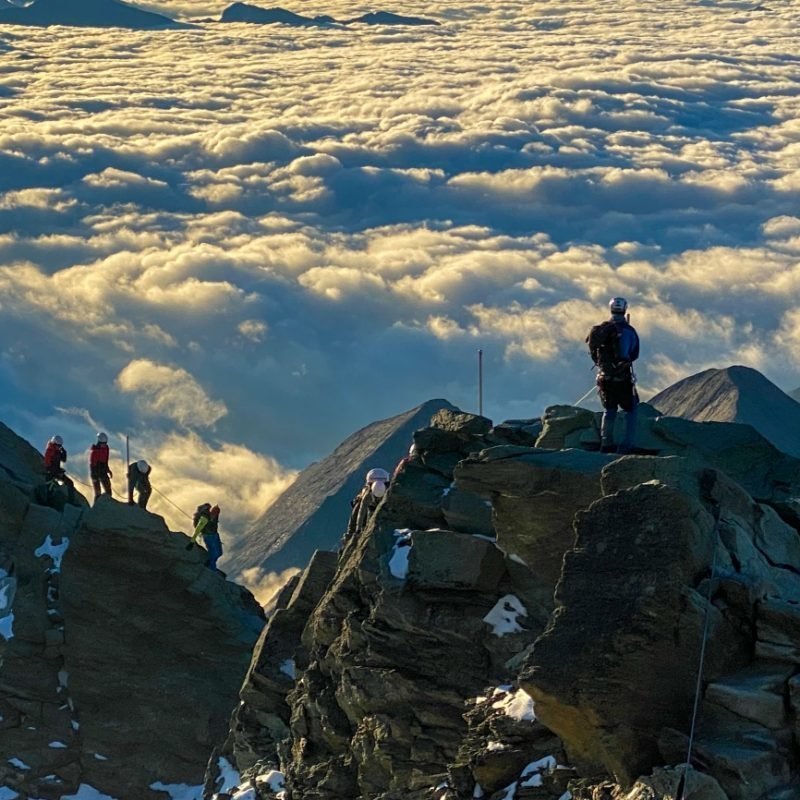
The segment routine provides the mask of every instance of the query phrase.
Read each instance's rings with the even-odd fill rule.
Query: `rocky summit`
[[[0,798],[55,800],[64,797],[126,800],[165,799],[194,786],[198,797],[207,759],[213,743],[222,738],[254,645],[264,623],[263,612],[249,593],[205,567],[201,548],[186,549],[188,537],[169,531],[161,517],[103,496],[90,510],[82,497],[72,506],[61,493],[42,498],[42,458],[36,450],[0,424]]]
[[[414,436],[418,453],[403,466],[367,527],[335,553],[319,553],[283,591],[256,647],[227,736],[208,764],[206,798],[282,797],[291,800],[786,800],[800,797],[797,712],[800,705],[800,517],[800,460],[782,453],[750,425],[667,418],[644,406],[639,421],[639,455],[599,454],[599,413],[557,405],[539,419],[501,423],[446,408]],[[691,737],[691,767],[685,766]]]

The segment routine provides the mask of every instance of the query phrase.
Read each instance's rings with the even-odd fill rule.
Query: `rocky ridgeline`
[[[509,422],[493,427],[488,419],[446,410],[413,436],[419,451],[394,482],[364,534],[346,544],[340,554],[318,553],[301,576],[286,588],[257,645],[227,740],[210,762],[206,796],[270,797],[282,784],[274,778],[282,771],[288,800],[467,800],[666,800],[677,796],[686,755],[702,641],[708,632],[699,719],[686,786],[686,800],[788,800],[799,797],[797,708],[800,703],[800,512],[800,460],[783,455],[749,426],[665,418],[643,406],[638,441],[647,453],[617,458],[597,452],[599,414],[571,407],[550,407],[542,420]]]
[[[103,497],[91,510],[81,497],[79,506],[64,504],[64,497],[51,498],[52,508],[34,502],[42,472],[41,455],[7,428],[0,425],[0,798],[53,800],[78,794],[82,799],[165,800],[195,785],[199,794],[209,750],[224,734],[254,644],[264,624],[263,612],[247,591],[206,569],[200,549],[186,550],[187,537],[169,532],[160,516]]]

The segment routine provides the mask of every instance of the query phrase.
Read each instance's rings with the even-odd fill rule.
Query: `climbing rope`
[[[596,385],[593,384],[591,388],[580,398],[571,405],[573,406],[578,406],[592,394],[596,389]]]
[[[193,516],[180,507],[175,503],[171,499],[158,489],[154,485],[151,489],[158,494],[190,520],[193,519]]]
[[[713,589],[713,584],[716,574],[717,553],[719,542],[719,507],[714,509],[713,544],[713,553],[711,569],[708,585],[703,633],[700,652],[696,685],[687,751],[687,755],[683,773],[679,782],[676,793],[677,800],[686,800],[686,786],[688,771],[691,765],[691,760],[702,689],[702,680],[711,613],[711,600]]]

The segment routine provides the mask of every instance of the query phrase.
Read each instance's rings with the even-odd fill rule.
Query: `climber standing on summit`
[[[128,467],[127,477],[128,479],[128,501],[129,505],[134,505],[134,501],[133,496],[134,490],[138,490],[138,506],[145,510],[152,491],[150,480],[151,467],[146,460],[139,460]]]
[[[630,453],[633,449],[639,400],[635,385],[635,376],[632,365],[639,355],[640,344],[638,334],[629,321],[627,301],[621,297],[614,297],[609,304],[611,319],[592,327],[586,339],[591,357],[598,369],[596,381],[599,395],[604,410],[601,426],[601,452]],[[622,442],[618,447],[614,444],[614,429],[618,407],[625,412],[625,430]]]
[[[101,494],[101,486],[106,495],[112,495],[111,479],[113,475],[109,467],[109,454],[108,437],[106,433],[99,432],[95,443],[91,445],[89,457],[90,476],[96,500]]]

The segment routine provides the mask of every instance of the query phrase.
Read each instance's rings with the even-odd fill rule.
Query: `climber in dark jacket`
[[[144,460],[140,460],[130,465],[127,472],[128,484],[128,504],[134,505],[133,494],[135,489],[138,493],[138,506],[146,510],[147,503],[152,492],[152,487],[150,482],[151,466]]]
[[[357,495],[351,502],[352,510],[345,537],[345,541],[363,530],[366,526],[369,519],[386,492],[390,477],[386,470],[379,468],[373,468],[367,474],[365,484]]]
[[[609,304],[611,319],[593,328],[586,340],[590,343],[590,352],[599,370],[596,381],[599,395],[604,411],[601,424],[601,447],[604,452],[630,453],[633,448],[637,420],[638,394],[636,390],[633,363],[638,359],[640,343],[638,335],[627,319],[628,302],[623,297],[614,297]],[[617,448],[614,444],[614,429],[618,408],[625,412],[625,430],[622,442]],[[599,347],[593,347],[592,339],[595,334],[601,343]]]

